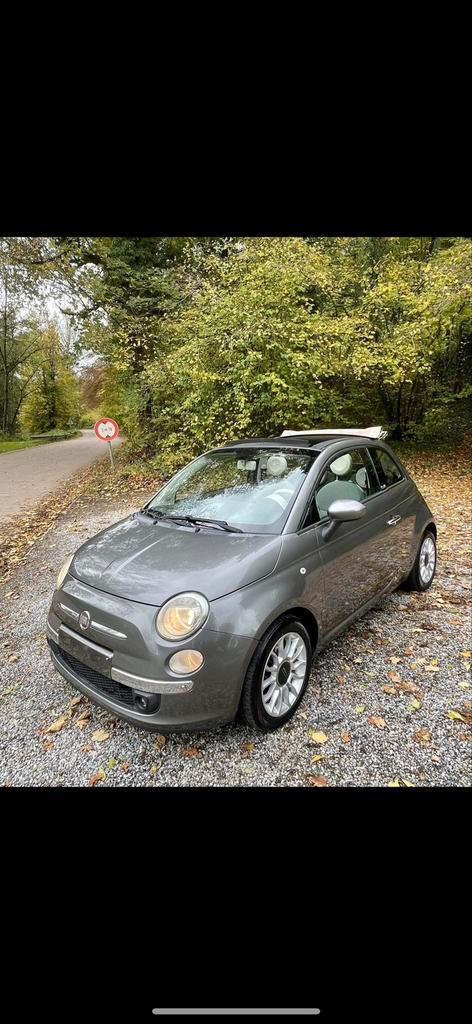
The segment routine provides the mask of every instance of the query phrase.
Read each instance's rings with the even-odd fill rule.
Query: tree
[[[79,382],[71,367],[71,360],[64,349],[64,345],[56,325],[52,324],[42,331],[40,351],[34,361],[36,365],[33,384],[22,409],[22,420],[27,430],[33,433],[42,433],[57,429],[66,429],[77,425],[81,409],[81,400]]]

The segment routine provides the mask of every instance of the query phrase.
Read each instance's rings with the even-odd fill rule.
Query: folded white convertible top
[[[380,426],[374,426],[367,428],[353,428],[339,429],[335,428],[329,429],[321,429],[314,428],[311,430],[284,430],[280,436],[288,436],[295,435],[299,436],[306,435],[347,435],[362,436],[374,439],[384,439],[387,435],[387,431]]]

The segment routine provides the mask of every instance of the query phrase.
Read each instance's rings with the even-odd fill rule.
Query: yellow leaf
[[[458,712],[454,710],[449,710],[448,713],[448,717],[452,720],[458,720],[464,722],[465,722],[465,720],[462,715]]]
[[[408,787],[409,788],[415,788],[413,783],[412,783],[407,780],[402,779],[401,781],[403,782],[404,786]]]
[[[92,740],[98,742],[102,742],[109,738],[109,734],[107,731],[99,729],[95,731],[92,735]]]
[[[67,719],[64,715],[57,720],[50,725],[50,726],[43,730],[46,733],[54,733],[59,731],[63,728],[67,721]]]
[[[314,763],[324,759],[324,755],[318,754],[311,756],[311,762]]]
[[[400,783],[398,779],[396,779],[387,783],[388,787],[393,788],[400,788]]]
[[[328,742],[328,738],[324,732],[316,731],[310,731],[310,737],[311,741],[317,744],[323,744]]]
[[[470,651],[462,651],[461,654],[464,658],[471,658],[472,656],[472,652]]]
[[[361,706],[358,706],[354,709],[356,714],[362,714],[365,710],[365,706],[363,705],[359,705]]]

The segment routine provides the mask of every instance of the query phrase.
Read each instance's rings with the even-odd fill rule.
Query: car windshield
[[[194,517],[200,520],[220,520],[245,532],[260,533],[280,533],[294,500],[312,463],[315,454],[292,451],[262,448],[218,450],[201,456],[174,476],[154,497],[147,507],[168,517]]]

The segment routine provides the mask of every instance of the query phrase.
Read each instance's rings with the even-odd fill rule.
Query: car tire
[[[414,565],[409,575],[403,585],[405,590],[424,592],[428,590],[431,586],[435,576],[437,560],[437,547],[436,538],[433,532],[429,530],[423,534]]]
[[[313,655],[313,649],[310,637],[304,625],[297,619],[288,616],[276,621],[265,634],[254,654],[247,671],[241,695],[240,714],[247,725],[263,732],[269,732],[281,727],[292,718],[301,702],[308,683]],[[274,704],[271,714],[269,707]]]

